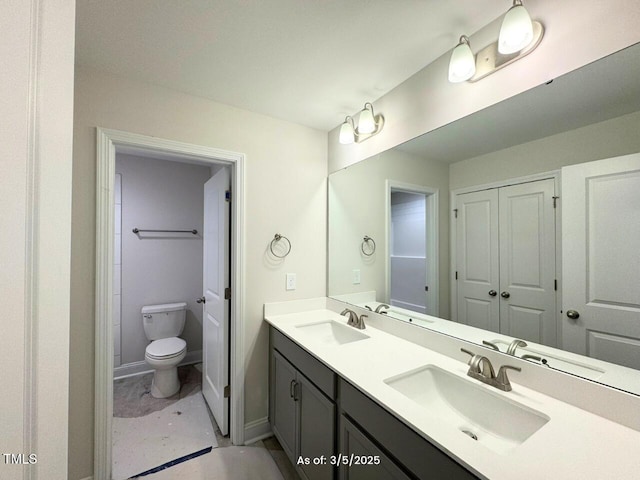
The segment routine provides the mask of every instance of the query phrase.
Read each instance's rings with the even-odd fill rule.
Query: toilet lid
[[[170,338],[160,339],[151,342],[146,348],[146,354],[152,357],[161,357],[174,356],[182,352],[186,347],[186,341],[178,337],[172,337]]]

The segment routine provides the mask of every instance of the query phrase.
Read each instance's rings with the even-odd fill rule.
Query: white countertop
[[[363,331],[371,338],[340,345],[322,344],[297,326],[331,319],[346,325],[346,318],[325,308],[290,313],[287,308],[266,309],[265,320],[338,374],[364,392],[418,433],[479,476],[492,480],[590,479],[640,479],[640,432],[583,410],[518,384],[514,374],[511,378],[512,392],[502,392],[466,376],[468,365],[370,326]],[[435,365],[464,379],[546,415],[551,420],[522,443],[502,455],[465,436],[459,431],[435,417],[427,410],[386,384],[383,380],[429,364]],[[311,308],[317,308],[317,304],[310,303]]]

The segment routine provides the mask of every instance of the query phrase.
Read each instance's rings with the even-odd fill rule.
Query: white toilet
[[[151,342],[145,349],[145,361],[155,370],[151,390],[151,395],[156,398],[164,398],[172,396],[179,391],[180,387],[177,371],[178,364],[186,357],[186,341],[177,337],[182,333],[185,323],[187,303],[176,303],[145,306],[141,310],[145,334]]]

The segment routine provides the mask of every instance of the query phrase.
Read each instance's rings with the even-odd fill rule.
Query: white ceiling
[[[77,0],[76,63],[81,65],[175,89],[186,93],[326,131],[336,127],[346,115],[360,110],[366,101],[374,101],[455,46],[461,34],[472,34],[504,13],[511,4],[508,0],[136,0]]]

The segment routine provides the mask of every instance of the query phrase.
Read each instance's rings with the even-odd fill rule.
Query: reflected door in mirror
[[[640,194],[640,153],[621,157],[566,167],[562,170],[563,214],[563,274],[565,281],[563,296],[563,345],[567,350],[640,370]]]
[[[555,184],[554,178],[458,195],[456,201],[458,216],[456,220],[457,306],[458,322],[551,346],[556,346],[557,338],[555,272],[555,213],[554,206]]]

